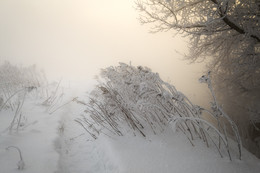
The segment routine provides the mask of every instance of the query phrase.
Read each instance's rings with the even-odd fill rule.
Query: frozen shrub
[[[43,72],[38,70],[37,69],[35,65],[27,67],[20,67],[13,65],[6,61],[2,64],[0,66],[0,110],[3,108],[11,108],[13,111],[20,100],[22,99],[25,92],[30,92],[35,89],[46,84],[46,80],[47,81]]]
[[[73,100],[86,107],[85,114],[75,120],[79,124],[95,139],[101,133],[109,136],[112,134],[122,136],[127,131],[131,131],[136,132],[145,137],[151,133],[157,134],[162,132],[170,125],[184,133],[190,143],[194,146],[193,139],[200,138],[209,146],[211,142],[218,150],[221,157],[224,148],[231,160],[230,148],[227,135],[226,126],[223,122],[228,122],[235,135],[238,146],[238,155],[241,160],[241,143],[236,124],[232,121],[219,105],[216,100],[216,98],[211,86],[210,73],[200,79],[200,82],[207,83],[213,97],[212,107],[211,111],[192,104],[190,100],[183,94],[170,84],[161,80],[158,73],[153,73],[149,68],[140,66],[136,67],[122,63],[115,67],[109,67],[101,71],[99,83],[96,87],[90,94],[89,102],[86,103],[77,99]],[[206,112],[215,119],[217,123],[217,128],[206,120],[201,118],[202,112]],[[225,118],[227,121],[220,121]]]

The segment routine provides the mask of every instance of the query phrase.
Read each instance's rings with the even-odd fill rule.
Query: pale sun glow
[[[134,1],[110,0],[111,1],[103,0],[96,1],[88,0],[43,0],[36,1],[26,0],[0,0],[0,19],[1,23],[0,32],[0,56],[1,60],[7,60],[14,63],[26,65],[35,64],[39,67],[44,69],[49,77],[57,78],[61,77],[76,80],[85,80],[92,79],[94,75],[98,74],[100,69],[111,65],[115,65],[119,62],[129,63],[131,61],[133,65],[142,65],[150,67],[152,70],[159,73],[163,79],[170,81],[179,88],[188,94],[194,93],[194,89],[198,88],[197,79],[202,73],[201,64],[189,65],[187,61],[182,61],[182,56],[175,51],[185,53],[187,48],[183,38],[179,36],[172,38],[173,32],[150,34],[149,30],[151,26],[141,26],[138,20],[138,13],[134,8]],[[191,82],[194,83],[192,88],[189,87]]]

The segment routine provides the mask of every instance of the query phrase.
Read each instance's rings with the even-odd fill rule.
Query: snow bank
[[[23,115],[26,120],[25,128],[21,128],[18,132],[14,132],[13,131],[11,135],[6,129],[9,125],[14,115],[14,113],[10,111],[1,112],[0,117],[0,132],[2,132],[0,135],[0,164],[1,172],[8,173],[17,172],[18,170],[16,165],[19,160],[19,154],[14,150],[6,150],[6,147],[11,146],[15,146],[20,148],[25,164],[25,168],[22,172],[33,173],[40,173],[53,172],[57,169],[57,165],[59,156],[54,147],[53,142],[57,137],[57,133],[58,122],[59,116],[55,116],[47,114],[44,107],[37,105],[32,101],[27,101],[23,108]]]
[[[7,111],[0,111],[0,166],[1,172],[6,173],[24,172],[29,173],[87,173],[156,173],[160,172],[167,173],[177,172],[184,173],[204,173],[225,172],[244,173],[248,172],[253,173],[258,173],[260,170],[260,161],[254,156],[244,149],[242,161],[235,159],[231,162],[228,157],[221,158],[214,147],[207,148],[205,144],[200,140],[194,140],[195,147],[192,147],[186,137],[178,130],[175,132],[168,127],[163,133],[156,135],[149,134],[146,138],[135,136],[131,130],[122,137],[100,135],[96,141],[78,124],[74,121],[84,110],[83,106],[72,102],[62,107],[52,114],[49,114],[44,106],[40,105],[40,100],[33,98],[26,100],[22,112],[26,119],[24,128],[21,128],[18,133],[14,132],[10,134],[5,130],[12,120],[15,112]],[[63,100],[63,104],[75,97],[81,96],[81,100],[85,98],[85,88],[82,86],[73,90],[68,88],[63,91],[67,95]],[[16,146],[20,148],[26,165],[24,170],[19,171],[16,165],[19,160],[19,156],[16,150],[6,150],[5,148],[11,145]]]

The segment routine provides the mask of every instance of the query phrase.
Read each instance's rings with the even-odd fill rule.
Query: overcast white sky
[[[158,72],[164,80],[170,80],[177,88],[190,95],[198,89],[199,85],[196,80],[202,73],[201,65],[188,65],[186,61],[182,61],[182,56],[176,53],[175,50],[185,53],[187,49],[183,39],[179,36],[172,38],[173,32],[152,34],[148,33],[151,26],[142,26],[137,19],[138,13],[134,8],[134,0],[31,0],[0,0],[0,60],[8,60],[13,63],[27,65],[35,64],[39,67],[44,69],[48,76],[55,77],[59,77],[82,80],[87,80],[97,74],[100,68],[115,65],[119,62],[129,63],[131,61],[133,65],[142,65],[150,67],[153,71]]]

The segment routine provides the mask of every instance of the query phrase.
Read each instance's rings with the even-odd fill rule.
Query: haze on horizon
[[[100,68],[118,64],[118,62],[131,63],[136,66],[141,65],[151,68],[154,72],[158,72],[163,79],[169,81],[187,95],[194,95],[200,90],[201,86],[196,80],[203,74],[203,69],[201,64],[187,64],[190,62],[181,60],[183,57],[175,51],[186,53],[187,47],[185,39],[178,35],[174,37],[172,31],[161,33],[152,34],[148,32],[151,26],[142,26],[138,20],[138,13],[134,8],[134,1],[110,0],[111,1],[101,0],[97,1],[87,0],[36,0],[0,0],[0,62],[7,60],[15,64],[30,65],[35,64],[40,68],[44,69],[48,77],[56,79],[62,77],[71,80],[89,80],[99,73]]]

